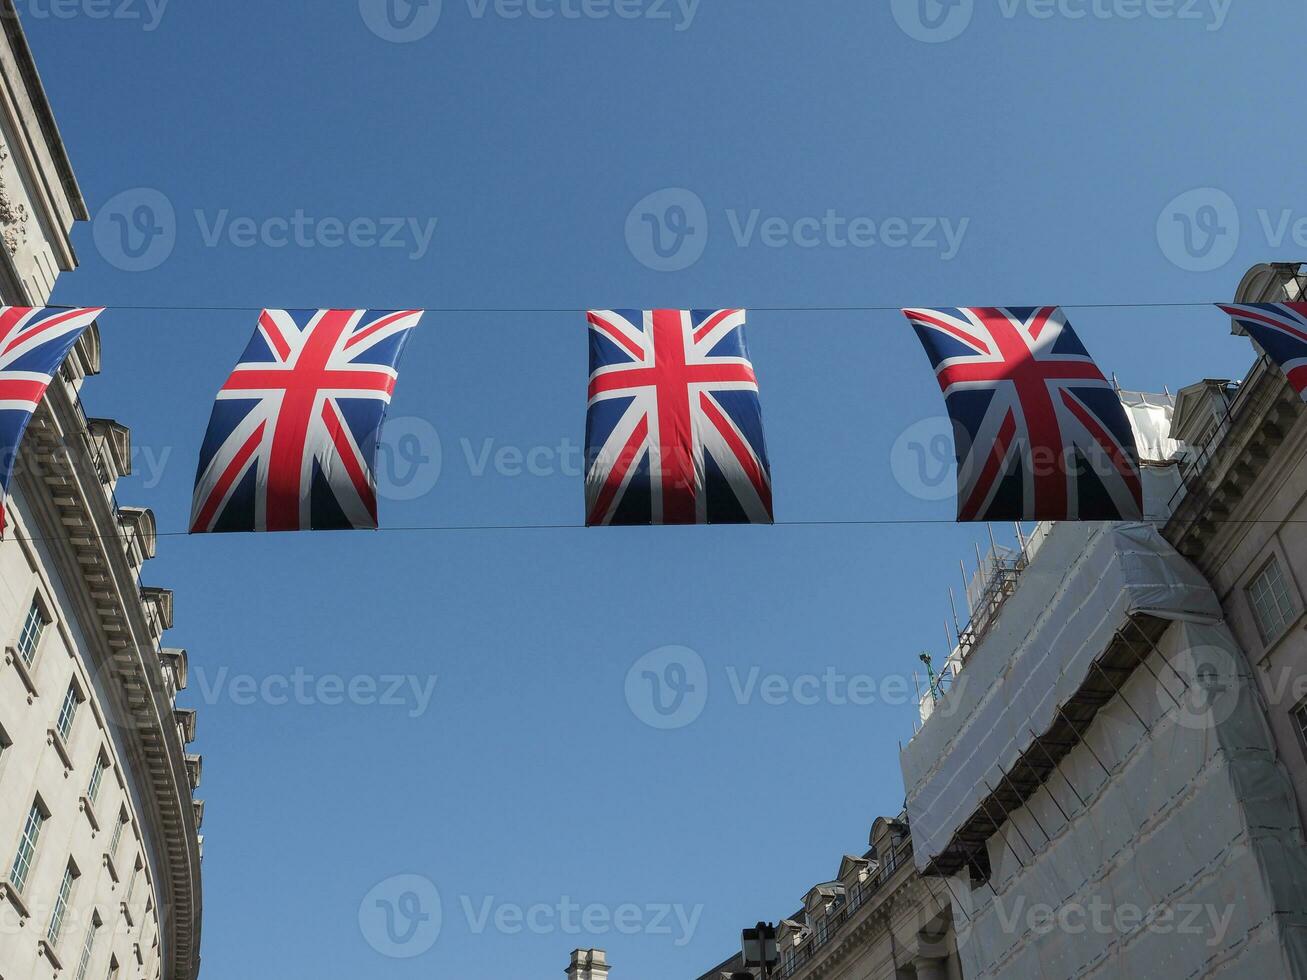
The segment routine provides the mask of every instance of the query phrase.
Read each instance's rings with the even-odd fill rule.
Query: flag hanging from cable
[[[588,312],[590,365],[586,442],[586,502],[588,526],[737,523],[769,524],[773,522],[771,475],[765,446],[758,385],[745,343],[743,310],[596,310]]]
[[[1036,520],[1134,520],[1142,517],[1142,485],[1138,453],[1131,425],[1119,397],[1082,344],[1060,308],[986,308],[904,309],[934,368],[954,428],[958,469],[958,521]]]
[[[269,310],[262,312],[255,333],[238,364],[217,395],[201,450],[193,499],[191,532],[374,529],[378,526],[375,459],[383,422],[397,379],[398,362],[408,338],[421,319],[422,311],[330,310]]]
[[[48,386],[79,338],[102,312],[103,308],[56,309],[49,308],[0,307],[0,533],[5,529],[6,523],[3,495],[8,493],[19,448],[30,421]]]
[[[1258,304],[1219,304],[1271,359],[1277,363],[1300,396],[1307,402],[1307,303],[1262,303]]]

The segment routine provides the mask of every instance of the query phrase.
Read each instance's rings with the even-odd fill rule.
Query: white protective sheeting
[[[1033,741],[1031,732],[1043,733],[1053,725],[1059,708],[1079,689],[1091,667],[1132,615],[1147,614],[1164,619],[1214,623],[1222,618],[1218,600],[1201,575],[1168,544],[1152,524],[1086,524],[1065,522],[1055,525],[984,640],[972,652],[950,690],[937,704],[931,718],[900,753],[916,862],[923,869],[944,850],[957,830],[978,810],[983,799]]]
[[[1252,671],[1226,626],[1177,621],[1158,642],[1158,649],[1093,721],[1083,744],[1073,748],[1034,796],[988,841],[992,881],[973,890],[965,874],[953,878],[958,945],[965,976],[973,978],[1100,978],[1307,977],[1307,864],[1292,786],[1278,762]]]
[[[1157,463],[1164,463],[1173,460],[1180,451],[1180,444],[1171,437],[1171,425],[1174,412],[1174,399],[1169,395],[1121,391],[1119,395],[1134,433],[1141,461]]]

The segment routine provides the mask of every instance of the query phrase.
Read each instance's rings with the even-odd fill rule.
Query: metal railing
[[[969,620],[958,633],[959,648],[963,661],[987,634],[1007,600],[1015,594],[1020,576],[1030,564],[1030,552],[1028,548],[1014,549],[1002,549],[995,547],[981,563],[967,591],[970,614]]]
[[[1253,386],[1244,381],[1232,398],[1223,402],[1215,429],[1201,446],[1188,446],[1188,454],[1180,469],[1180,485],[1171,496],[1168,504],[1173,514],[1187,496],[1205,494],[1209,489],[1209,476],[1227,461],[1231,449],[1227,438],[1238,422],[1250,411],[1262,411],[1279,396],[1280,386]],[[1280,368],[1263,353],[1248,373],[1247,379],[1266,372],[1277,373]],[[1255,402],[1251,393],[1253,387],[1261,387],[1263,394]]]
[[[911,863],[912,847],[910,837],[890,852],[888,860],[880,865],[874,874],[853,886],[810,930],[810,936],[799,945],[784,952],[776,976],[781,980],[795,975],[815,958],[818,952],[828,946],[838,935],[843,925],[881,890],[905,863]]]

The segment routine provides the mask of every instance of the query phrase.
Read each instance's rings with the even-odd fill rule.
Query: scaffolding
[[[960,562],[963,578],[968,617],[965,623],[957,626],[958,668],[965,661],[972,651],[986,636],[1008,599],[1015,593],[1020,578],[1046,537],[1051,526],[1048,522],[1040,522],[1028,535],[1020,524],[1016,524],[1017,547],[998,545],[990,527],[990,547],[984,555],[976,545],[976,569],[968,576],[964,561]]]

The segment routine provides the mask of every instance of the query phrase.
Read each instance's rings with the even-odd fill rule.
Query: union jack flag
[[[598,310],[589,312],[590,372],[586,440],[587,465],[586,486],[587,525],[619,525],[735,523],[773,523],[770,470],[764,440],[758,386],[744,338],[745,310]]]
[[[1218,305],[1246,331],[1263,351],[1279,365],[1290,382],[1303,399],[1307,401],[1307,303],[1263,303],[1259,304]]]
[[[376,529],[375,455],[384,418],[397,378],[397,366],[404,346],[423,311],[327,310],[265,310],[244,355],[218,394],[200,453],[191,520],[191,532],[280,531],[315,529]]]
[[[4,530],[6,521],[2,495],[8,492],[19,447],[30,420],[52,379],[83,332],[103,312],[103,308],[58,309],[50,308],[0,307],[0,489],[0,533]]]
[[[904,309],[933,364],[955,431],[959,489],[958,521],[1033,520],[1133,520],[1142,516],[1141,474],[1133,431],[1119,397],[1094,362],[1059,308],[983,308]]]

